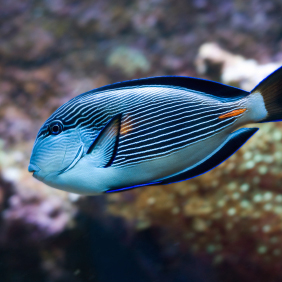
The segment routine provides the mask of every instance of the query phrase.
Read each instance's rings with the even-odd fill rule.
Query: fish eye
[[[63,124],[59,121],[53,121],[49,126],[49,130],[50,134],[55,135],[57,135],[61,133],[63,129]]]

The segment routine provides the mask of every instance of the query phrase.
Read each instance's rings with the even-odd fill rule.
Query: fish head
[[[28,168],[29,172],[32,172],[34,177],[41,181],[45,182],[46,178],[50,179],[51,178],[54,185],[49,181],[48,185],[55,186],[55,184],[59,175],[74,165],[74,161],[78,161],[84,154],[85,143],[82,140],[81,131],[78,124],[72,124],[72,126],[63,118],[58,118],[58,114],[55,112],[43,125],[39,131],[35,141],[31,155],[29,167]],[[84,137],[84,141],[86,142]]]
[[[39,131],[34,144],[28,169],[33,175],[37,179],[52,187],[67,191],[81,193],[88,193],[94,191],[103,190],[103,182],[99,182],[97,176],[101,175],[102,169],[112,165],[117,149],[122,114],[111,116],[103,111],[102,115],[97,115],[97,105],[86,97],[82,96],[78,96],[58,108],[43,125]]]

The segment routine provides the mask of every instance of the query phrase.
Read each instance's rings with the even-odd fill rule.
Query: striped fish
[[[254,128],[238,128],[249,123],[281,120],[282,94],[281,96],[282,68],[279,68],[250,92],[218,83],[202,79],[172,76],[148,78],[117,83],[89,91],[74,98],[57,109],[43,125],[39,131],[32,152],[29,168],[34,177],[53,187],[71,192],[88,195],[104,192],[114,192],[147,185],[161,185],[185,180],[207,172],[225,160],[238,150],[258,129]]]

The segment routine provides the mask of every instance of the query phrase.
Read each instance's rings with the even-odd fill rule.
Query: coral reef
[[[116,195],[110,195],[109,212],[120,215],[128,220],[138,230],[158,226],[166,231],[160,240],[181,246],[179,252],[184,253],[189,251],[201,256],[208,256],[214,265],[227,264],[239,273],[244,272],[247,277],[252,277],[261,281],[267,281],[267,277],[282,279],[280,271],[280,258],[282,254],[282,192],[280,188],[282,183],[282,175],[281,171],[282,159],[281,149],[282,129],[280,124],[269,123],[256,125],[261,129],[235,155],[210,172],[188,181],[169,185],[165,187],[148,187],[131,192],[133,195],[130,202],[126,201],[129,196],[121,193]],[[222,67],[219,74],[225,78],[230,76],[224,74],[234,67],[233,77],[229,82],[234,82],[238,84],[249,85],[251,90],[256,84],[248,75],[244,76],[238,67],[238,61],[243,70],[250,61],[240,56],[234,55],[223,50],[213,44],[206,44],[200,47],[197,62],[201,71],[206,59],[213,63],[208,66],[219,63]],[[259,65],[255,62],[258,69],[267,70],[272,67],[275,69],[279,64]],[[204,48],[210,48],[211,53],[203,52]],[[255,268],[260,265],[259,270]]]
[[[280,123],[259,124],[260,130],[235,155],[215,169],[195,179],[162,187],[146,187],[122,193],[95,197],[79,197],[50,188],[32,178],[27,168],[34,139],[42,123],[57,107],[80,93],[106,84],[139,77],[163,75],[184,75],[201,77],[219,81],[250,90],[265,76],[282,63],[281,15],[282,5],[280,0],[222,1],[195,0],[184,3],[180,0],[90,1],[61,1],[0,0],[0,231],[0,274],[2,281],[43,282],[115,281],[116,277],[123,281],[151,281],[251,281],[281,281],[282,233],[282,193],[281,188],[282,144],[282,128]],[[113,275],[108,271],[110,264]]]

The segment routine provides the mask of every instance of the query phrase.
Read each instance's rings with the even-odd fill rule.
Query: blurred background
[[[44,121],[58,107],[78,94],[110,83],[142,77],[166,75],[180,75],[206,78],[250,90],[262,79],[282,64],[282,0],[231,0],[190,0],[97,0],[93,1],[57,0],[0,0],[0,277],[3,282],[101,282],[124,281],[171,282],[282,281],[282,123],[260,124],[260,130],[235,155],[215,169],[195,179],[167,186],[146,187],[121,193],[91,197],[82,197],[53,189],[35,180],[27,171],[31,151],[37,132]]]

